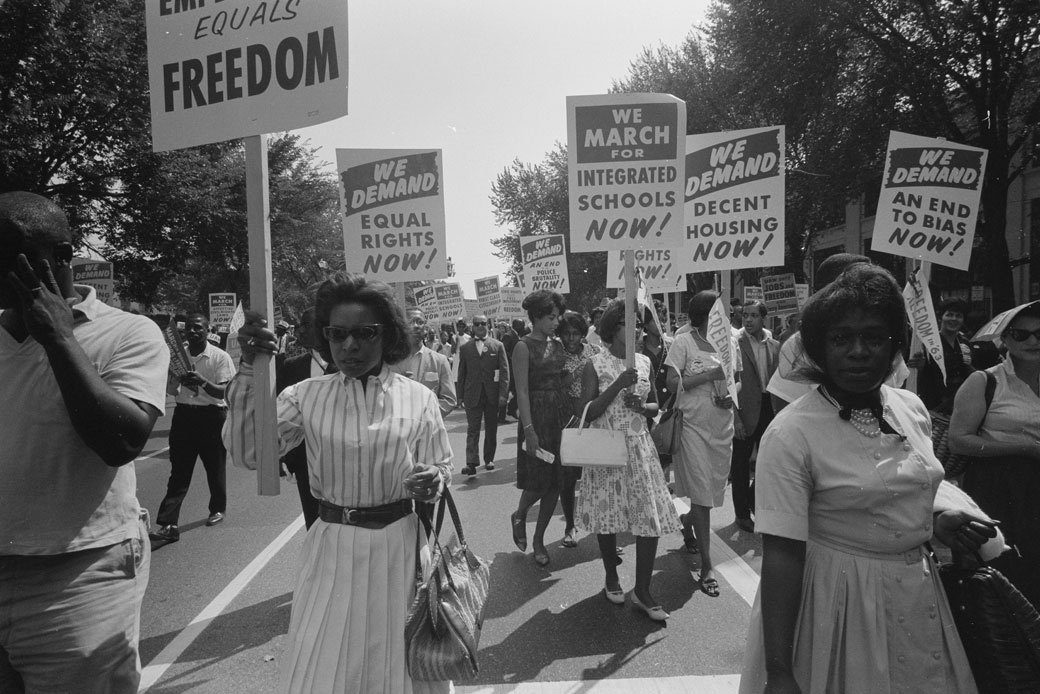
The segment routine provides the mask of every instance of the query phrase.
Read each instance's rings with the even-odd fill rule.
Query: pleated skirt
[[[418,518],[413,514],[378,531],[317,521],[307,533],[301,553],[279,691],[295,694],[400,694],[454,691],[450,682],[413,682],[408,675],[405,655],[404,622],[415,591],[415,552]]]

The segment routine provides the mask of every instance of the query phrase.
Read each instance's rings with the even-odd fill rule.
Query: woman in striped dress
[[[403,624],[415,590],[415,558],[418,524],[412,503],[434,501],[450,481],[452,453],[435,396],[426,386],[394,373],[387,367],[410,354],[409,329],[388,285],[356,275],[339,275],[323,283],[316,296],[317,337],[328,349],[340,373],[305,380],[282,391],[277,400],[278,439],[281,453],[305,441],[311,490],[320,503],[320,518],[308,531],[303,546],[279,691],[303,694],[450,692],[450,682],[413,682],[407,672]],[[243,347],[242,367],[228,390],[229,414],[224,433],[225,444],[234,463],[255,468],[252,442],[254,427],[252,361],[257,352],[273,353],[274,337],[255,313],[238,335]]]

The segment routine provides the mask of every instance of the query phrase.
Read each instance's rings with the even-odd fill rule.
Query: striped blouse
[[[359,380],[339,373],[308,379],[286,388],[277,398],[277,422],[280,456],[305,441],[312,494],[316,497],[340,506],[365,507],[380,505],[407,498],[403,482],[417,463],[438,466],[445,484],[450,484],[453,456],[436,398],[428,387],[392,372],[384,365],[378,376],[371,377],[365,390]],[[227,389],[228,417],[223,430],[224,443],[235,466],[256,468],[254,444],[253,367],[244,363]]]

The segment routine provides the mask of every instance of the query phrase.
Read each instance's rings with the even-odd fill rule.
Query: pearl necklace
[[[872,412],[867,409],[856,409],[850,411],[850,419],[846,420],[861,434],[869,438],[878,438],[882,433],[879,422]]]

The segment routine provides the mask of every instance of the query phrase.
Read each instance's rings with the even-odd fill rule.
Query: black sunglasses
[[[340,343],[345,341],[348,337],[352,337],[355,341],[364,342],[369,342],[375,339],[382,333],[384,326],[381,324],[365,324],[350,329],[338,326],[325,326],[323,329],[323,334],[330,343]]]
[[[1032,331],[1020,328],[1009,328],[1006,332],[1007,335],[1017,342],[1024,342],[1029,339],[1030,336],[1034,337],[1040,340],[1040,329]]]

